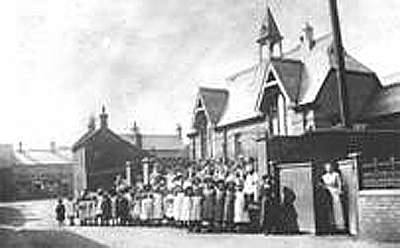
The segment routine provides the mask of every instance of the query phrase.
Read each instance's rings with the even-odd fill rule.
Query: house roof
[[[228,100],[229,94],[229,92],[225,89],[213,88],[201,87],[200,86],[198,95],[204,105],[205,110],[207,113],[209,117],[211,122],[214,124],[218,123],[225,110],[226,104]]]
[[[371,102],[367,107],[364,115],[367,119],[376,117],[385,116],[397,113],[398,115],[400,112],[400,82],[395,84],[394,84],[383,87],[375,96]]]
[[[104,132],[106,132],[112,136],[116,139],[121,141],[131,146],[132,148],[137,149],[138,149],[135,145],[115,133],[110,129],[107,127],[102,127],[96,130],[90,131],[89,131],[86,133],[73,145],[72,150],[74,152],[78,150],[80,148],[84,146],[92,140],[103,133]]]
[[[260,82],[256,79],[263,77],[268,64],[266,61],[247,69],[232,76],[227,79],[227,88],[229,91],[229,99],[227,104],[226,109],[218,125],[223,126],[244,120],[253,118],[259,115],[259,113],[256,109],[257,98],[257,94],[260,89]]]
[[[296,60],[284,59],[272,59],[271,63],[279,77],[286,92],[292,101],[296,103],[299,93],[299,86],[301,82],[302,76],[303,65],[301,61]]]
[[[19,151],[15,152],[16,162],[16,164],[21,165],[36,165],[40,164],[44,165],[48,164],[49,165],[55,165],[72,164],[76,161],[63,155],[56,150],[57,151],[45,150],[25,150],[21,152]]]
[[[337,68],[337,64],[332,50],[333,44],[333,38],[332,34],[328,34],[316,39],[311,51],[304,51],[304,47],[300,44],[293,49],[285,53],[283,57],[300,61],[303,63],[303,75],[299,90],[299,95],[297,101],[298,104],[302,105],[314,102],[330,71]],[[345,52],[345,66],[347,71],[370,74],[373,74],[374,72],[351,56]]]
[[[183,142],[177,135],[159,134],[143,134],[142,137],[142,143],[143,149],[148,151],[153,149],[158,150],[168,151],[169,150],[181,150],[185,148],[185,144]],[[129,142],[133,145],[135,144],[134,141],[133,134],[120,134],[120,137]]]

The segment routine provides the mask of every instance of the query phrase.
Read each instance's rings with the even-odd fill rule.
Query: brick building
[[[74,185],[75,195],[84,190],[92,190],[102,189],[109,190],[113,188],[114,181],[117,175],[121,175],[127,179],[129,184],[143,181],[143,169],[142,160],[147,157],[152,159],[148,170],[151,170],[156,161],[161,167],[167,167],[176,160],[183,160],[187,159],[187,149],[182,140],[181,133],[181,129],[178,127],[177,134],[169,135],[142,134],[135,122],[131,133],[118,134],[111,130],[108,125],[108,115],[103,107],[100,117],[100,127],[96,129],[95,119],[91,118],[88,127],[88,131],[74,144],[72,149],[78,162],[74,175]]]
[[[335,51],[333,33],[315,38],[312,26],[307,24],[303,27],[299,45],[283,52],[281,32],[269,8],[261,25],[259,37],[257,41],[260,51],[260,62],[228,78],[226,87],[217,89],[200,87],[194,103],[192,118],[192,131],[187,135],[190,139],[190,155],[192,159],[216,158],[235,159],[239,156],[256,158],[260,174],[270,173],[276,176],[280,188],[289,187],[297,195],[295,205],[298,212],[299,225],[302,231],[320,233],[322,228],[317,217],[320,203],[316,194],[316,188],[323,171],[322,163],[335,160],[343,174],[343,178],[347,186],[346,227],[349,233],[367,236],[375,232],[378,239],[396,239],[400,229],[399,223],[388,217],[400,214],[399,198],[400,180],[399,155],[400,135],[399,85],[383,86],[375,73],[345,51],[343,52],[344,66],[343,71],[346,81],[347,98],[342,100],[338,88],[338,56]],[[340,110],[346,100],[348,127],[343,128]],[[391,214],[378,212],[380,208],[390,209]],[[382,199],[382,203],[375,202],[377,198]]]
[[[40,199],[71,196],[73,192],[73,172],[76,162],[73,158],[71,151],[69,147],[56,147],[56,143],[52,142],[49,149],[23,149],[21,142],[20,147],[14,152],[15,159],[13,165],[13,176],[15,191],[15,199],[17,200]]]

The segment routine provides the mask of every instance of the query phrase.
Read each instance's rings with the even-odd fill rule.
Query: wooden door
[[[358,191],[359,189],[358,184],[357,159],[355,158],[353,159],[343,160],[338,163],[340,172],[341,172],[344,185],[344,210],[346,222],[347,230],[350,235],[358,235],[358,208],[357,204],[358,198]]]

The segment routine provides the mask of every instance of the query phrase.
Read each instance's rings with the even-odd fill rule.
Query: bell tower
[[[282,43],[283,37],[280,32],[277,24],[274,18],[271,10],[269,6],[267,6],[266,13],[262,21],[259,34],[259,38],[255,41],[258,43],[260,52],[259,57],[260,55],[260,62],[263,60],[265,49],[267,53],[267,58],[270,59],[274,57],[282,57]],[[278,53],[277,55],[275,49],[278,45]]]

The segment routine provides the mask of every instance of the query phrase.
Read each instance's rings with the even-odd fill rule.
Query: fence
[[[365,161],[361,163],[360,168],[360,182],[359,182],[361,190],[376,189],[400,189],[400,161],[393,158],[381,160],[376,158],[371,161]]]

